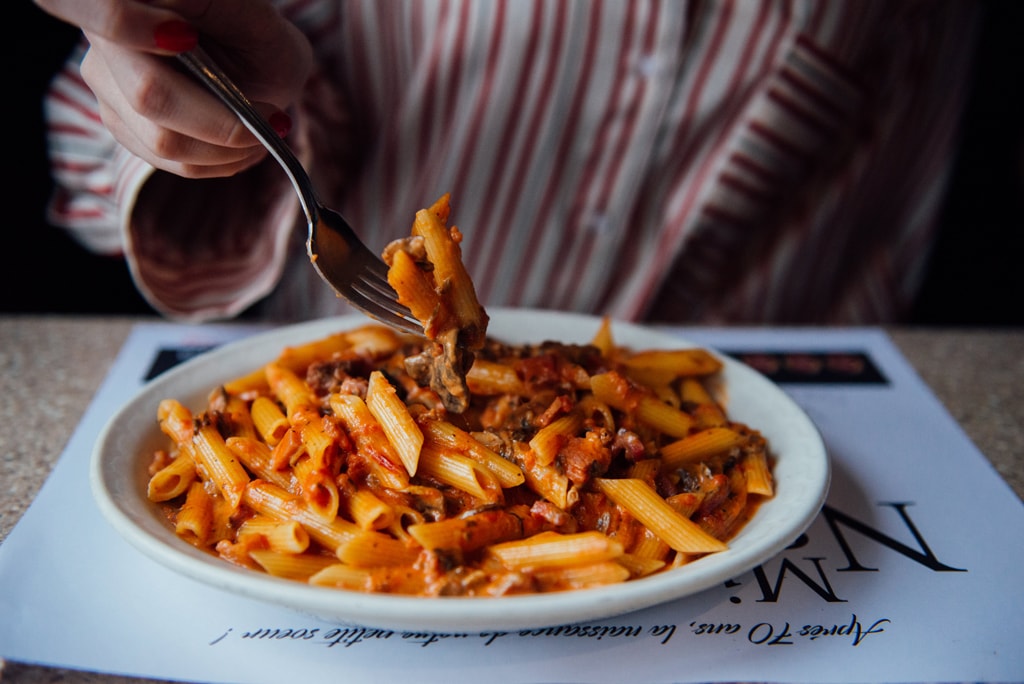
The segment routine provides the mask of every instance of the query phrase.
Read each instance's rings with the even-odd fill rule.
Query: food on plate
[[[398,295],[398,300],[422,323],[425,336],[433,343],[424,346],[424,352],[406,359],[409,372],[418,383],[435,388],[450,411],[461,412],[468,406],[469,392],[465,377],[473,362],[474,354],[485,342],[488,316],[478,300],[474,286],[462,262],[460,244],[463,236],[457,227],[447,227],[450,212],[449,194],[444,194],[430,208],[417,211],[410,236],[389,243],[382,256],[389,267],[388,280]]]
[[[161,505],[180,538],[239,566],[319,586],[402,595],[487,597],[581,589],[632,580],[676,568],[724,549],[764,499],[774,496],[768,443],[754,427],[732,421],[717,395],[722,363],[714,354],[700,348],[637,350],[616,346],[611,323],[605,319],[586,345],[551,341],[513,346],[487,337],[475,344],[473,365],[465,372],[466,400],[459,413],[449,409],[440,392],[411,375],[408,362],[434,341],[371,324],[284,349],[272,362],[212,389],[206,404],[193,410],[172,397],[160,402],[157,418],[168,442],[152,456],[148,498]]]

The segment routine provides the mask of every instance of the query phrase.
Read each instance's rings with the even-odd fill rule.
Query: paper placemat
[[[92,445],[105,422],[150,375],[191,354],[257,330],[238,326],[191,326],[159,323],[136,326],[40,493],[0,549],[0,657],[18,661],[126,675],[214,682],[275,682],[343,675],[345,682],[389,682],[408,677],[418,682],[481,681],[500,683],[776,681],[803,682],[861,682],[1016,681],[1024,679],[1024,582],[1024,507],[918,377],[885,334],[875,329],[807,330],[669,329],[672,333],[732,354],[772,377],[807,412],[823,434],[833,465],[833,482],[825,508],[804,536],[776,558],[696,596],[604,621],[523,632],[480,634],[407,633],[340,626],[213,589],[172,573],[129,546],[103,521],[90,496],[88,473]]]

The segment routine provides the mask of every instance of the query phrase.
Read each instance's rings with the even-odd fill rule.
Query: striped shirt
[[[414,213],[450,191],[453,221],[464,234],[463,256],[485,305],[575,310],[626,319],[695,322],[864,324],[897,321],[911,303],[923,276],[955,149],[976,20],[972,2],[778,0],[610,1],[578,0],[279,0],[280,11],[309,36],[320,64],[295,115],[290,141],[329,204],[340,210],[373,250],[409,233]],[[230,179],[194,181],[158,173],[117,145],[100,123],[96,103],[72,59],[54,81],[47,103],[56,191],[51,215],[93,250],[124,253],[140,290],[158,310],[173,318],[200,320],[235,316],[253,305],[268,319],[287,321],[341,313],[346,309],[309,266],[297,201],[285,177],[272,161]]]

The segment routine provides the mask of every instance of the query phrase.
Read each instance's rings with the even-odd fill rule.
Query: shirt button
[[[598,234],[602,234],[608,231],[609,227],[609,221],[607,215],[603,213],[595,213],[587,217],[583,223],[584,229],[588,232]]]
[[[660,61],[657,56],[650,54],[646,54],[639,57],[634,67],[635,72],[642,77],[649,78],[656,75],[660,66]]]

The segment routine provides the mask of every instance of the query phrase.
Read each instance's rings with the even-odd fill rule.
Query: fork
[[[397,302],[397,296],[387,279],[387,265],[362,242],[344,218],[321,202],[306,171],[285,142],[257,111],[248,99],[200,46],[178,55],[178,59],[205,85],[221,99],[268,150],[286,172],[299,197],[308,225],[307,250],[312,264],[319,274],[340,296],[371,317],[401,331],[419,335],[423,334],[422,324],[414,318],[408,309]]]

